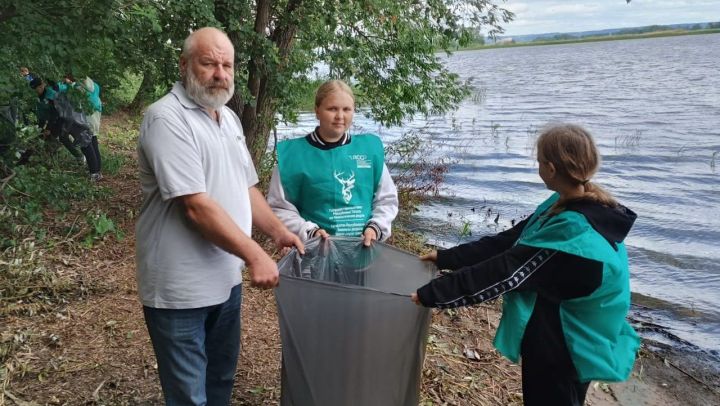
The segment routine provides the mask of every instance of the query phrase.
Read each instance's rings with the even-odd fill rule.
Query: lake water
[[[717,354],[720,347],[720,75],[718,71],[720,34],[487,50],[456,53],[445,60],[448,68],[470,82],[475,93],[455,112],[441,117],[418,117],[401,128],[383,128],[364,116],[356,116],[353,132],[370,131],[380,134],[387,145],[407,131],[416,131],[431,141],[434,156],[453,159],[441,196],[421,208],[413,225],[437,245],[450,246],[510,227],[549,195],[538,176],[532,148],[539,129],[548,122],[573,122],[584,125],[595,137],[603,157],[603,165],[594,180],[605,186],[623,203],[638,213],[638,219],[626,242],[630,258],[635,320],[645,323],[645,335],[675,345],[688,344]],[[279,128],[280,139],[300,135],[315,127],[314,115],[304,114],[297,125]]]

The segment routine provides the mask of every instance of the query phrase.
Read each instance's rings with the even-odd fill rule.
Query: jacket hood
[[[565,209],[578,212],[584,215],[594,230],[604,237],[614,248],[626,238],[638,215],[628,208],[620,204],[616,207],[606,206],[594,201],[588,200],[576,200],[567,204]]]

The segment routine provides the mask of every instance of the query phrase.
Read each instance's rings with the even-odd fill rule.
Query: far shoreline
[[[559,40],[535,41],[513,43],[497,44],[471,44],[465,47],[459,47],[451,52],[459,52],[504,48],[508,48],[553,45],[560,45],[581,43],[630,40],[681,36],[694,35],[708,35],[720,33],[720,29],[704,29],[702,30],[680,30],[660,31],[651,33],[641,34],[610,35],[606,36],[595,36],[575,39]]]

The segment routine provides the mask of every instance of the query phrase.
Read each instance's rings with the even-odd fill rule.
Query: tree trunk
[[[236,30],[234,31],[227,28],[234,25],[236,19],[240,19],[240,25],[243,24],[244,15],[237,16],[237,12],[231,7],[227,0],[215,0],[215,16],[219,22],[221,22],[226,29],[226,32],[232,44],[236,46],[243,40],[240,32]],[[239,118],[243,116],[244,102],[239,91],[237,91],[238,86],[236,86],[236,90],[233,96],[227,104],[228,107],[236,113]],[[236,67],[245,62],[246,61],[239,61],[236,56],[234,62]]]
[[[292,49],[294,37],[297,31],[297,25],[292,17],[301,4],[303,0],[290,0],[285,11],[285,18],[278,20],[285,21],[286,25],[278,26],[271,35],[271,39],[279,51],[280,62],[274,72],[268,72],[264,69],[260,71],[263,75],[258,84],[255,110],[253,120],[253,138],[248,137],[247,141],[255,163],[259,163],[267,149],[269,137],[273,126],[277,105],[276,97],[271,91],[271,81],[276,79],[272,76],[283,71],[289,55]]]
[[[248,63],[248,81],[247,86],[251,95],[255,100],[254,104],[250,101],[246,101],[242,112],[241,121],[247,144],[254,162],[258,166],[264,152],[263,145],[267,145],[267,131],[269,127],[261,126],[263,116],[258,113],[267,114],[261,103],[261,87],[263,80],[267,75],[262,54],[255,54]],[[256,3],[256,17],[254,27],[254,31],[258,37],[264,36],[269,23],[270,11],[270,0],[258,0]]]
[[[273,72],[269,72],[264,59],[265,55],[259,54],[254,55],[247,63],[248,78],[247,87],[253,100],[242,101],[237,93],[228,105],[240,116],[248,147],[254,162],[257,166],[261,161],[267,148],[269,136],[273,126],[277,105],[276,97],[272,90],[272,84],[277,73],[282,71],[292,48],[294,37],[297,31],[297,26],[292,16],[302,4],[302,0],[290,0],[286,6],[284,18],[276,18],[276,22],[284,22],[285,25],[278,26],[271,35],[271,39],[277,47],[280,55],[280,63]],[[257,0],[255,17],[254,30],[258,38],[265,36],[270,22],[271,0]],[[255,49],[262,49],[260,45]]]
[[[141,111],[145,105],[145,103],[148,99],[149,94],[153,90],[154,86],[152,75],[146,71],[143,76],[141,84],[137,92],[129,106],[130,111]]]
[[[244,102],[239,92],[237,90],[232,97],[228,102],[227,105],[231,110],[235,112],[238,117],[242,117],[244,108]]]

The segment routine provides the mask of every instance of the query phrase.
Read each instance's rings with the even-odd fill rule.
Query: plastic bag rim
[[[306,283],[317,284],[329,286],[333,286],[358,290],[370,291],[403,297],[410,297],[412,294],[403,294],[385,291],[373,288],[361,286],[344,284],[336,282],[315,280],[313,279],[298,277],[279,274],[280,279],[289,279],[299,281]],[[419,255],[411,252],[391,245],[380,241],[376,241],[372,244],[379,244],[394,251],[407,254],[416,257]],[[334,236],[327,237],[332,240],[353,241],[360,243],[363,241],[362,237]],[[306,241],[306,244],[316,241],[323,237],[317,236]],[[294,246],[286,256],[297,252],[297,248]],[[434,270],[438,271],[437,266]]]

